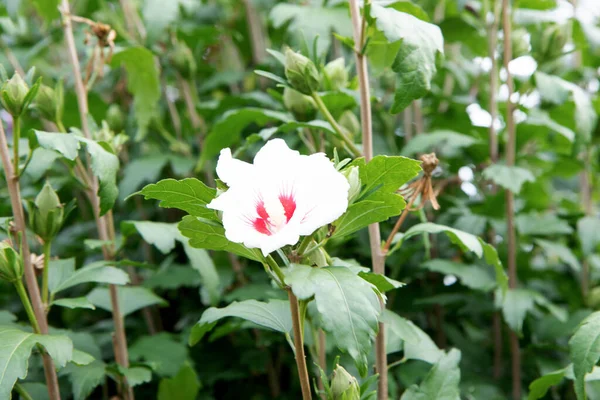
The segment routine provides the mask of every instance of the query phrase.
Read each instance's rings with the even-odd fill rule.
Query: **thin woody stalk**
[[[510,4],[509,0],[503,0],[502,7],[504,46],[504,66],[507,72],[507,82],[508,92],[506,122],[507,129],[506,158],[506,166],[515,166],[516,150],[516,134],[513,113],[514,106],[511,99],[514,91],[514,83],[508,65],[512,58],[511,27],[511,21]],[[505,194],[507,229],[508,264],[509,286],[512,290],[517,287],[516,253],[517,249],[515,225],[514,195],[512,191],[506,189]],[[510,344],[512,361],[511,365],[512,377],[512,392],[514,400],[520,399],[522,390],[521,385],[521,365],[519,341],[516,332],[510,331]]]
[[[361,52],[364,46],[365,35],[363,35],[362,22],[358,4],[358,0],[349,0],[355,46],[356,65],[359,84],[360,100],[360,107],[362,134],[363,152],[366,162],[368,162],[373,158],[372,127],[372,122],[367,62],[365,55]],[[379,323],[379,331],[376,340],[376,370],[379,375],[378,388],[378,400],[388,400],[388,379],[387,356],[385,342],[385,333],[383,323]],[[381,250],[381,237],[379,224],[375,223],[368,226],[373,272],[380,274],[384,274],[385,265],[383,256]]]
[[[73,70],[74,80],[82,129],[86,138],[90,139],[91,135],[88,124],[88,108],[87,91],[83,82],[73,32],[69,2],[68,0],[61,0],[61,11],[63,15],[63,27],[70,60]],[[116,361],[122,366],[128,368],[129,364],[126,335],[125,333],[123,319],[118,301],[117,290],[114,285],[109,285],[113,319],[115,327],[115,335],[114,339],[115,347],[114,351]],[[109,227],[107,223],[113,221],[108,221],[106,216],[100,216],[100,208],[99,199],[96,194],[98,190],[98,180],[91,172],[89,168],[86,172],[89,180],[91,184],[87,193],[89,199],[92,206],[100,240],[109,242],[112,238],[110,233],[114,231],[114,227]],[[103,246],[103,253],[105,260],[110,260],[114,258],[114,249],[112,245]],[[133,390],[127,386],[127,390],[123,393],[126,399],[130,400],[134,400]]]
[[[304,349],[303,341],[302,322],[303,315],[301,315],[298,300],[290,288],[287,288],[292,318],[294,338],[295,356],[300,381],[303,400],[311,400],[312,396]]]
[[[0,156],[4,170],[6,181],[11,203],[16,234],[22,238],[22,243],[16,242],[22,250],[25,280],[34,315],[40,334],[48,334],[48,326],[44,307],[34,269],[31,260],[29,246],[26,239],[26,228],[19,183],[17,171],[13,169],[7,144],[5,132],[2,124],[0,121]],[[58,382],[55,368],[52,359],[46,352],[42,352],[44,370],[49,397],[52,400],[60,400],[60,396]]]
[[[500,16],[500,6],[501,4],[499,0],[486,0],[484,4],[485,8],[484,19],[488,16],[490,1],[492,5],[493,15],[493,19],[488,26],[488,54],[491,60],[489,100],[489,111],[492,121],[489,128],[489,153],[491,163],[495,164],[498,160],[498,141],[495,123],[498,113],[497,97],[498,87],[498,61],[496,57],[498,30],[498,24]],[[503,346],[502,333],[502,323],[501,316],[499,311],[495,311],[493,315],[494,355],[493,370],[493,375],[495,379],[499,379],[502,373],[502,350]],[[496,240],[496,233],[492,228],[488,234],[489,243],[494,247]],[[491,188],[491,193],[496,193],[496,186],[493,182]]]

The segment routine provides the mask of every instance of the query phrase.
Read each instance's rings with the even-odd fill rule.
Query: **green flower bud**
[[[315,265],[319,267],[324,267],[328,266],[327,260],[324,249],[322,248],[318,248],[310,253],[308,256],[308,259],[311,265]]]
[[[346,87],[348,83],[348,72],[345,67],[345,61],[343,57],[337,59],[332,61],[325,65],[324,69],[325,81],[325,89],[330,90],[339,90]]]
[[[351,375],[341,366],[338,364],[333,372],[333,377],[331,383],[331,388],[334,400],[360,400],[360,387],[356,378]]]
[[[295,52],[288,48],[285,53],[285,75],[288,81],[293,88],[302,93],[308,95],[319,89],[319,83],[320,79],[318,71],[313,62],[308,58],[300,54]]]
[[[549,58],[554,58],[560,55],[569,38],[568,25],[553,24],[545,28],[541,36],[540,44],[541,48],[541,53]]]
[[[23,275],[23,263],[19,254],[5,241],[0,242],[0,278],[11,283],[20,279]]]
[[[5,109],[13,116],[20,116],[25,108],[26,106],[25,101],[29,88],[27,84],[18,73],[15,73],[12,78],[3,83],[0,90],[1,95],[0,100]]]
[[[350,132],[353,137],[361,133],[361,127],[360,122],[354,113],[350,110],[345,110],[341,115],[339,119],[339,123],[342,127],[346,128],[348,132]]]
[[[187,77],[193,76],[196,72],[197,66],[195,59],[192,52],[189,48],[184,42],[178,41],[169,55],[170,62],[178,71],[182,76]]]
[[[116,104],[111,104],[108,109],[106,115],[106,121],[110,129],[115,132],[120,132],[123,130],[125,123],[125,117],[119,106]]]
[[[313,99],[309,96],[303,94],[293,89],[287,87],[284,88],[283,97],[284,104],[287,109],[293,113],[300,116],[306,116],[310,115],[316,111],[316,105]]]
[[[359,174],[359,166],[354,166],[344,169],[342,172],[350,184],[350,188],[348,194],[348,198],[349,204],[356,199],[360,193],[361,189],[361,180]]]
[[[511,35],[512,47],[512,55],[513,59],[525,55],[529,53],[529,43],[527,39],[526,39],[528,34],[527,30],[523,28],[519,28],[514,30]]]
[[[37,196],[32,206],[30,203],[29,221],[31,229],[45,242],[51,241],[59,231],[64,221],[65,215],[65,210],[58,196],[49,183],[47,182]]]
[[[57,111],[57,107],[56,94],[54,89],[46,85],[41,84],[39,88],[33,104],[36,109],[38,110],[42,117],[50,121],[56,121]]]

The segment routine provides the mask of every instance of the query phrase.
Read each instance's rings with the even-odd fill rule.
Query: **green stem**
[[[285,285],[285,278],[283,273],[281,269],[275,260],[271,255],[267,255],[269,256],[265,257],[265,261],[267,264],[275,273],[280,282],[278,282],[282,285]]]
[[[311,242],[313,241],[313,235],[308,235],[303,238],[300,244],[296,250],[296,253],[301,257],[305,254],[306,250]]]
[[[19,165],[19,152],[20,130],[21,132],[20,125],[20,117],[15,116],[13,119],[13,158],[14,172],[16,176],[20,176]]]
[[[62,132],[67,133],[67,131],[62,121],[60,120],[58,120],[54,122],[56,124],[59,131]]]
[[[32,306],[28,297],[21,279],[14,282],[15,287],[23,305],[35,333],[41,333],[40,328],[34,313]]]
[[[362,156],[362,152],[358,149],[354,143],[343,131],[341,127],[333,117],[320,97],[317,92],[313,92],[311,95],[320,111],[325,117],[330,124],[331,124],[337,135],[347,146],[350,151],[354,157],[358,157]]]
[[[14,389],[19,395],[21,399],[22,400],[33,400],[33,398],[31,396],[20,383],[16,383],[14,387]]]
[[[46,308],[49,305],[48,300],[48,287],[49,265],[49,261],[51,254],[51,241],[46,241],[43,245],[43,250],[44,260],[42,282],[42,300]]]
[[[423,233],[423,242],[425,249],[425,256],[428,261],[432,258],[431,253],[431,242],[428,233]],[[422,207],[419,211],[419,216],[422,223],[427,223],[428,221],[423,208]]]

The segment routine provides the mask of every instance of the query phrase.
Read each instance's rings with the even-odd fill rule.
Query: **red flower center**
[[[256,206],[256,212],[259,216],[252,221],[253,228],[258,232],[269,236],[281,228],[283,224],[277,223],[277,219],[282,220],[278,218],[273,219],[266,209],[264,201],[260,200]],[[283,210],[283,215],[285,218],[285,223],[289,222],[293,216],[296,209],[296,203],[292,194],[281,194],[279,197],[279,201]]]

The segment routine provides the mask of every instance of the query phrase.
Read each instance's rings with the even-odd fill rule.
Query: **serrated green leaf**
[[[438,53],[443,54],[444,50],[443,36],[440,30],[436,25],[425,22],[411,15],[378,5],[374,3],[371,7],[371,17],[375,19],[378,31],[382,33],[388,43],[370,43],[368,50],[368,54],[379,51],[393,52],[386,58],[394,60],[391,65],[392,69],[397,75],[396,89],[394,101],[390,111],[396,114],[409,105],[411,101],[423,97],[431,88],[431,82],[436,72],[436,60]],[[400,42],[398,50],[394,55],[396,45]],[[391,43],[392,48],[388,47]]]
[[[127,72],[127,87],[129,91],[134,97],[134,107],[138,130],[135,140],[142,140],[146,135],[147,129],[152,119],[156,116],[158,100],[161,94],[159,76],[154,56],[151,51],[143,47],[131,47],[117,53],[112,57],[111,64],[114,68],[122,64]]]
[[[95,141],[83,138],[77,138],[86,144],[87,150],[91,157],[91,167],[92,171],[99,181],[98,195],[100,199],[100,215],[103,215],[113,207],[118,195],[118,188],[116,182],[116,176],[119,169],[119,160],[117,156],[99,143]]]
[[[383,293],[405,286],[405,284],[396,280],[390,278],[384,275],[368,272],[362,271],[358,273],[359,276],[376,287],[379,292]]]
[[[351,205],[343,215],[332,224],[336,227],[332,237],[343,237],[355,232],[373,223],[384,221],[395,215],[399,215],[404,208],[406,204],[404,200],[400,195],[392,194],[379,194],[371,200],[365,200],[357,202]]]
[[[368,163],[363,166],[360,166],[359,171],[361,182],[364,186],[363,191],[366,193],[376,190],[381,193],[393,193],[406,183],[417,176],[421,170],[420,166],[420,162],[401,156],[390,156],[380,155],[375,157]]]
[[[516,224],[518,232],[522,235],[541,236],[546,236],[567,234],[571,234],[573,230],[566,221],[561,220],[560,218],[553,214],[547,213],[542,214],[536,213],[532,213],[528,214],[519,214],[516,218]]]
[[[200,341],[205,334],[211,330],[216,324],[220,320],[227,317],[235,317],[244,319],[252,322],[264,328],[271,329],[289,335],[292,329],[292,325],[291,314],[288,301],[284,300],[269,300],[267,303],[254,300],[246,300],[239,302],[234,302],[223,308],[216,308],[212,307],[206,310],[199,321],[192,329],[189,340],[189,344],[193,345]]]
[[[402,149],[401,155],[409,156],[435,151],[438,156],[449,157],[454,157],[460,154],[460,150],[470,147],[478,142],[477,138],[456,132],[444,130],[437,130],[432,132],[418,135],[411,139]]]
[[[549,373],[533,381],[529,386],[529,392],[527,400],[536,400],[544,397],[549,389],[559,383],[564,379],[565,375],[565,368]]]
[[[527,182],[535,182],[535,176],[527,169],[516,166],[509,166],[495,163],[489,166],[482,173],[483,177],[506,189],[511,191],[515,194],[520,193],[522,186]]]
[[[148,156],[136,158],[127,163],[123,171],[123,177],[119,184],[119,199],[122,201],[137,190],[138,190],[143,182],[154,182],[159,179],[161,171],[170,160],[169,156],[165,154]]]
[[[225,232],[222,226],[211,221],[201,219],[191,216],[187,216],[179,223],[178,227],[183,236],[189,238],[189,243],[192,247],[211,250],[227,251],[255,261],[261,261],[260,256],[254,251],[240,244],[230,242],[225,236]]]
[[[138,232],[147,243],[155,246],[161,253],[166,254],[170,253],[175,247],[177,240],[181,240],[182,238],[176,223],[166,223],[150,221],[123,221],[121,224],[121,232],[126,237],[130,235],[134,232]]]
[[[136,311],[148,306],[155,305],[167,306],[167,302],[147,288],[141,287],[122,286],[117,288],[118,302],[121,313],[124,317]],[[96,306],[107,311],[112,312],[112,305],[108,288],[96,288],[86,296],[89,301]]]
[[[37,130],[33,130],[29,138],[30,140],[30,148],[34,149],[39,146],[45,149],[56,151],[69,160],[74,160],[77,158],[80,147],[80,141],[73,135],[62,133],[46,132]]]
[[[582,321],[569,341],[570,357],[573,363],[573,371],[575,378],[575,391],[579,400],[586,400],[585,381],[585,375],[591,371],[600,358],[600,312],[595,312]]]
[[[460,369],[458,365],[461,358],[461,352],[456,349],[451,349],[448,353],[442,356],[432,368],[419,387],[412,386],[402,395],[401,400],[429,400],[433,399],[440,400],[460,400],[460,391],[459,387],[460,379]]]
[[[423,267],[431,271],[437,272],[448,275],[454,275],[460,280],[462,284],[472,289],[487,292],[493,290],[498,284],[491,272],[484,267],[476,265],[468,265],[442,259],[433,259],[422,264]]]
[[[90,303],[86,297],[79,297],[75,298],[67,298],[55,300],[50,304],[54,305],[64,307],[72,309],[79,308],[91,309],[94,310],[95,306],[91,303]]]
[[[600,221],[597,217],[591,216],[587,216],[578,220],[577,225],[577,230],[579,238],[581,244],[581,248],[585,255],[589,255],[593,253],[600,243]]]
[[[83,400],[87,399],[94,389],[105,381],[104,380],[106,375],[106,366],[102,361],[96,360],[87,365],[78,365],[70,364],[65,370],[71,383],[74,400]]]
[[[92,282],[99,283],[105,283],[119,285],[123,285],[129,283],[129,276],[123,271],[115,267],[109,266],[103,261],[93,263],[79,269],[75,270],[75,259],[66,259],[62,260],[50,260],[48,287],[51,293],[54,295],[64,290],[79,284]]]
[[[409,346],[419,345],[421,341],[421,337],[425,334],[410,321],[398,315],[391,311],[386,309],[383,312],[379,321],[384,322],[386,342],[386,352],[389,354],[399,351],[403,348],[404,342]],[[441,351],[434,345],[435,348],[432,347],[432,353],[438,354]],[[432,359],[440,358],[435,356],[425,358]]]
[[[166,179],[160,181],[154,184],[147,185],[139,192],[146,200],[151,199],[160,200],[159,206],[165,208],[178,208],[188,213],[193,216],[216,220],[218,219],[214,210],[208,209],[205,207],[216,196],[216,190],[207,186],[200,181],[194,178],[187,178],[182,180]]]
[[[2,349],[0,353],[0,399],[10,399],[12,389],[17,379],[23,379],[27,376],[28,362],[33,346],[37,344],[42,345],[52,358],[56,366],[63,367],[72,359],[73,345],[70,339],[63,335],[40,335],[28,332],[25,332],[14,326],[0,326],[0,341]]]
[[[176,375],[186,362],[188,355],[187,346],[173,339],[172,335],[164,332],[155,335],[143,337],[132,344],[129,350],[130,359],[136,361],[145,361],[153,365],[155,371],[158,375],[171,377]]]
[[[501,302],[502,312],[507,325],[516,333],[521,334],[524,320],[527,313],[532,311],[535,304],[534,297],[530,291],[525,289],[508,289],[502,297]]]
[[[378,330],[378,317],[382,310],[378,296],[373,285],[367,282],[345,267],[337,267],[315,268],[303,265],[293,265],[287,272],[285,280],[291,287],[295,295],[301,300],[307,300],[314,296],[322,328],[334,337],[337,345],[340,349],[347,352],[354,360],[362,377],[367,373],[367,356],[371,350],[372,344]]]

